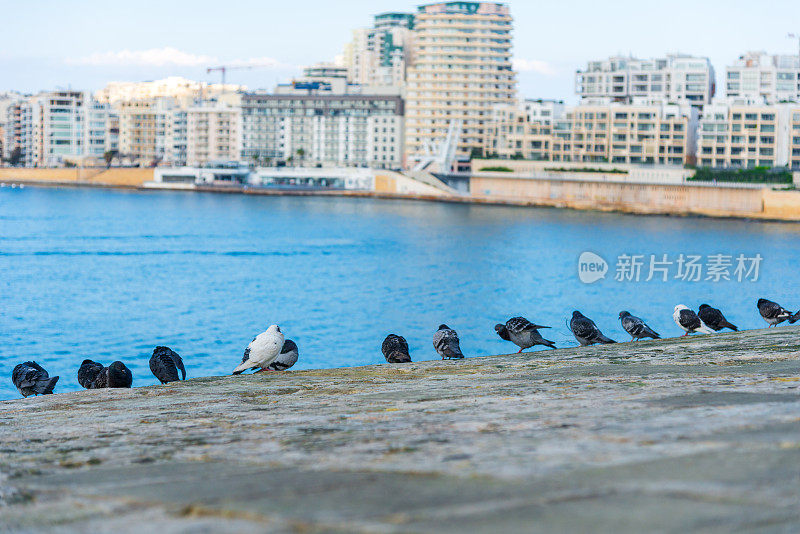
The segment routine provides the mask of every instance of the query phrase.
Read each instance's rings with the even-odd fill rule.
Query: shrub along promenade
[[[327,532],[573,532],[800,531],[800,327],[781,328],[509,355],[408,364],[189,379],[185,382],[126,390],[91,390],[0,402],[0,530],[25,532],[54,531],[173,532],[204,528],[214,531]],[[184,355],[190,376],[192,355]]]

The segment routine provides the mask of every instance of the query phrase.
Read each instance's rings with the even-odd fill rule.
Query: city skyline
[[[237,2],[227,7],[228,16],[221,16],[210,2],[157,4],[149,1],[140,2],[137,12],[89,0],[78,11],[51,1],[43,4],[56,16],[41,18],[42,2],[35,6],[15,4],[4,9],[12,22],[0,38],[0,91],[14,90],[28,93],[59,88],[96,91],[111,81],[142,81],[177,75],[200,81],[219,82],[219,72],[205,73],[208,65],[258,63],[261,69],[229,71],[227,82],[241,84],[253,89],[272,89],[277,83],[300,74],[300,67],[320,61],[330,61],[340,54],[355,28],[368,26],[374,14],[386,11],[415,12],[420,2],[380,0],[376,2],[354,1],[338,7],[317,1],[266,7],[250,1]],[[656,17],[627,0],[612,9],[581,1],[557,5],[539,5],[514,0],[507,2],[514,18],[514,65],[518,73],[520,97],[556,98],[575,103],[574,72],[590,60],[619,54],[645,58],[679,52],[708,57],[716,68],[718,93],[724,67],[749,50],[763,50],[771,54],[797,54],[798,44],[786,35],[800,29],[773,23],[776,10],[783,14],[781,20],[800,20],[800,5],[786,1],[772,2],[769,10],[744,1],[695,4],[682,0]],[[72,30],[57,44],[41,35],[64,34],[64,27]],[[546,20],[564,20],[564,25],[550,24]],[[298,29],[315,38],[298,37]]]

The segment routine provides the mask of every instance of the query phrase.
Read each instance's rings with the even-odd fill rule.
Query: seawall
[[[78,531],[137,531],[405,532],[575,532],[798,531],[800,522],[800,326],[773,329],[450,361],[192,379],[185,382],[127,390],[95,390],[0,402],[0,524],[11,532]],[[185,358],[191,377],[191,357]]]
[[[375,191],[243,189],[236,187],[163,187],[169,189],[210,192],[292,196],[340,196],[419,200],[494,205],[538,206],[588,210],[611,211],[624,213],[741,218],[794,222],[800,221],[800,191],[731,185],[719,186],[683,183],[645,183],[626,180],[603,180],[559,177],[535,178],[503,173],[479,172],[470,178],[471,195],[456,195],[400,174],[387,172],[377,174]],[[149,189],[143,185],[153,179],[153,170],[136,168],[32,169],[0,168],[0,181],[46,186],[111,187]]]

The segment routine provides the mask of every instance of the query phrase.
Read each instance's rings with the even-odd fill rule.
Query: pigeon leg
[[[524,349],[520,348],[517,354],[522,353],[522,350]]]

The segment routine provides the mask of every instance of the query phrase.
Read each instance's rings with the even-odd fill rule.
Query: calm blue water
[[[800,308],[798,260],[800,225],[689,218],[645,217],[543,209],[460,205],[366,199],[304,198],[72,189],[27,189],[0,188],[0,399],[18,396],[9,378],[14,364],[32,358],[61,378],[56,391],[78,390],[75,374],[84,357],[104,362],[121,359],[133,370],[135,386],[154,384],[147,362],[154,345],[167,344],[183,355],[189,376],[226,374],[234,368],[252,337],[275,322],[301,347],[298,369],[381,363],[380,343],[390,331],[407,337],[415,360],[434,359],[431,334],[442,321],[458,331],[467,356],[507,353],[517,348],[497,338],[492,325],[517,314],[554,327],[546,336],[565,346],[576,345],[563,323],[573,309],[580,309],[612,337],[625,340],[616,316],[622,308],[641,316],[665,336],[681,335],[671,316],[674,305],[682,302],[694,308],[706,301],[722,308],[730,320],[744,328],[765,327],[754,305],[762,294],[791,308]],[[614,282],[615,260],[620,253],[668,255],[722,253],[764,256],[759,282]],[[608,278],[590,286],[577,278],[577,257],[589,249],[612,263]]]

